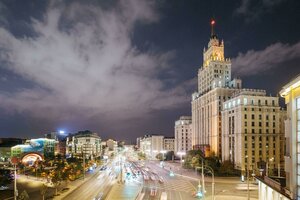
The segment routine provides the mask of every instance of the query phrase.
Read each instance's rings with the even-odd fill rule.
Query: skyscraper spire
[[[211,25],[211,37],[215,36],[214,29],[214,28],[216,21],[212,18],[210,23]]]

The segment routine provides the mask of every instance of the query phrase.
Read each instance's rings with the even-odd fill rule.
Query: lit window
[[[241,102],[239,98],[237,101],[237,105],[240,105]]]
[[[244,98],[244,105],[247,105],[247,98]]]
[[[236,103],[235,100],[232,102],[233,106],[234,108]]]

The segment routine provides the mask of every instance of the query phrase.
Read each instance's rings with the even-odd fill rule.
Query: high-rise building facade
[[[174,137],[164,137],[163,142],[163,149],[168,152],[173,151],[173,153],[175,149],[174,145],[175,139]]]
[[[287,107],[287,118],[285,122],[285,133],[286,143],[285,158],[286,186],[287,190],[290,195],[292,199],[300,199],[300,76],[298,76],[289,83],[283,87],[283,88],[280,92],[281,96],[285,98],[285,100]]]
[[[205,145],[209,146],[210,150],[220,157],[221,155],[221,113],[223,102],[229,99],[229,98],[235,90],[242,87],[242,82],[238,79],[231,80],[231,60],[224,57],[224,42],[219,40],[217,36],[212,32],[208,45],[208,49],[204,49],[203,54],[203,64],[198,73],[198,91],[192,95],[192,144],[194,149],[199,149],[199,147]],[[212,23],[212,30],[214,25]]]
[[[97,133],[95,133],[88,131],[81,131],[73,135],[69,135],[66,140],[66,152],[67,156],[76,156],[81,157],[84,155],[87,157],[96,158],[94,157],[99,157],[101,154],[102,147],[101,146],[101,139]]]
[[[283,168],[284,144],[284,120],[286,113],[279,105],[279,97],[266,96],[266,90],[246,89],[241,89],[232,95],[232,98],[223,103],[222,119],[222,161],[229,160],[234,164],[235,168],[240,170],[245,174],[246,169],[253,170],[258,172],[257,163],[263,161],[268,164],[269,174],[271,174],[274,168]]]
[[[192,150],[192,120],[191,116],[181,116],[175,123],[174,132],[175,130],[175,141],[174,139],[175,147],[175,154],[178,152],[186,152]]]
[[[164,150],[164,136],[160,135],[146,135],[140,139],[140,150],[145,153],[148,157],[149,158],[155,159],[156,155],[159,153]]]

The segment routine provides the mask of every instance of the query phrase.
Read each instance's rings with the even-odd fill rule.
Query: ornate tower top
[[[211,19],[211,23],[210,21],[211,27],[211,38],[214,38],[212,37],[216,36],[214,32],[214,27],[215,23],[216,23],[214,19]]]
[[[216,22],[213,18],[210,22],[211,28],[211,35],[207,50],[206,51],[204,47],[203,58],[203,65],[204,67],[208,65],[212,61],[224,61],[224,44],[223,40],[220,42],[216,34],[215,35],[215,30],[214,30]]]

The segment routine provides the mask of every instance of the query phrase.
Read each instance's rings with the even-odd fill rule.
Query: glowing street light
[[[180,159],[181,165],[181,167],[184,161],[183,159],[182,161],[182,157],[186,155],[186,152],[180,152],[182,151],[178,152],[177,151],[177,155],[180,155]]]

